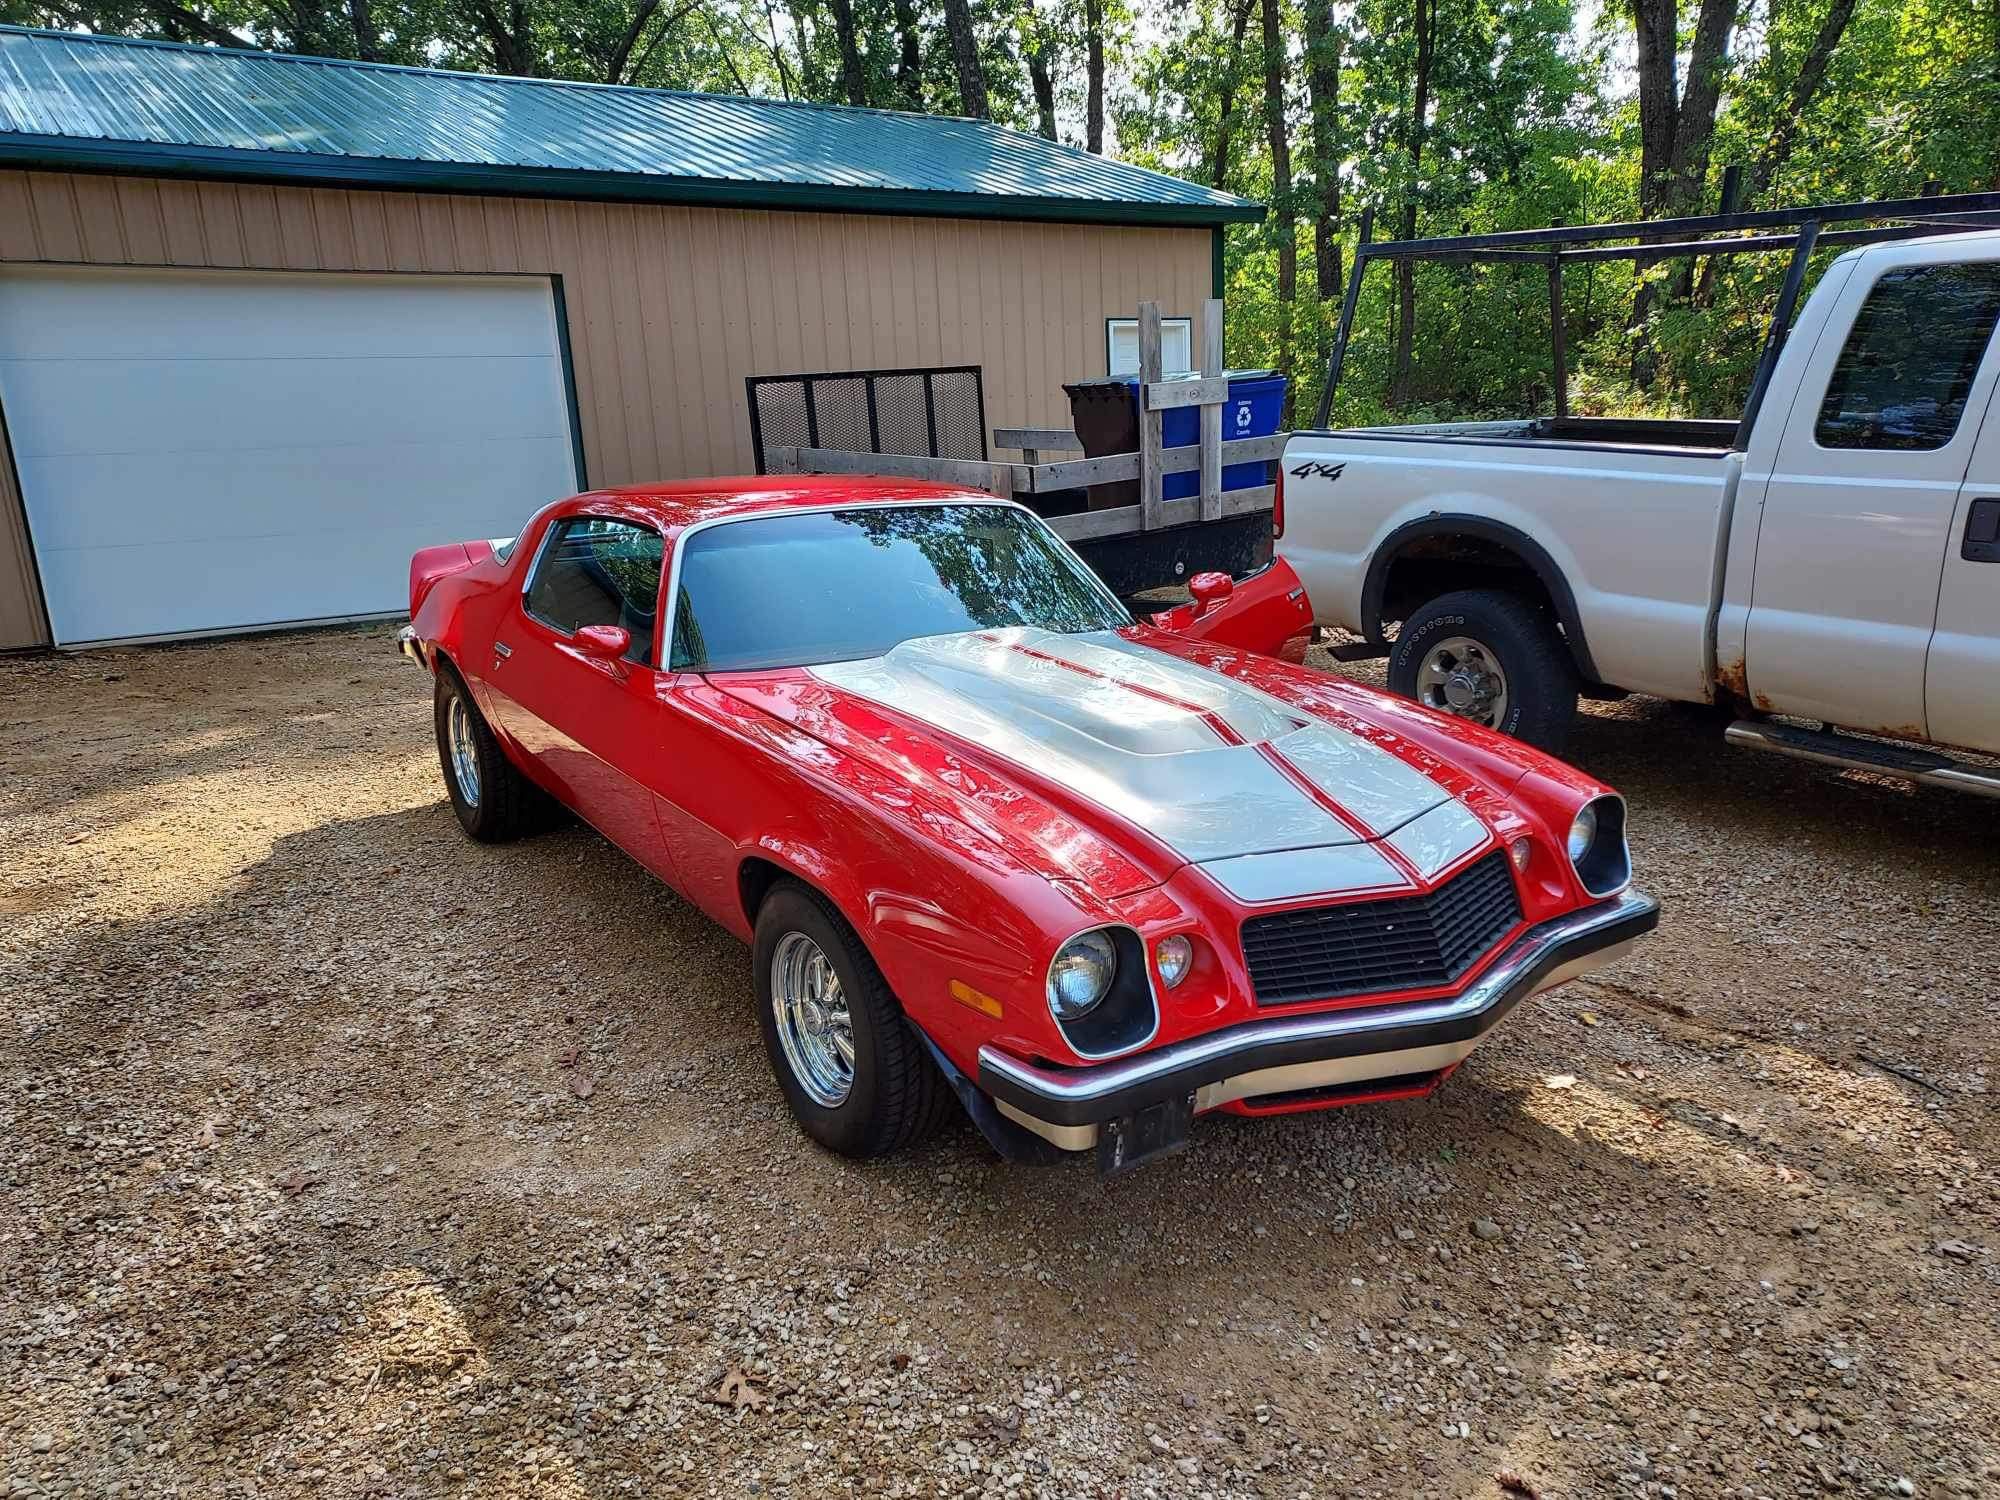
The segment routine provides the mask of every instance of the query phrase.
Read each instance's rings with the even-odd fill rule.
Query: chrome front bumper
[[[1460,995],[1434,1001],[1275,1017],[1171,1044],[1106,1064],[1072,1068],[1030,1064],[988,1045],[979,1052],[978,1082],[1004,1114],[1064,1150],[1087,1150],[1096,1143],[1099,1125],[1192,1092],[1197,1113],[1245,1098],[1435,1071],[1463,1059],[1518,1001],[1614,962],[1658,924],[1658,902],[1640,892],[1630,891],[1603,903],[1541,924],[1521,935]]]
[[[428,663],[423,654],[421,642],[417,636],[413,626],[405,625],[398,630],[396,637],[396,645],[399,653],[421,667],[428,669]]]

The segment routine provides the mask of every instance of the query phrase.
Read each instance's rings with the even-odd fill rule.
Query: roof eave
[[[940,217],[1199,227],[1262,221],[1266,207],[1243,199],[1221,204],[1091,200],[1075,198],[706,179],[540,167],[349,157],[0,132],[0,166],[213,180],[606,201]]]

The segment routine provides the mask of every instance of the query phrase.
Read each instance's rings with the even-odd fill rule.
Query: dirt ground
[[[1434,1101],[1283,1119],[1201,1121],[1191,1151],[1105,1187],[1087,1162],[1040,1171],[1000,1165],[967,1127],[896,1160],[857,1166],[811,1148],[789,1122],[759,1046],[744,951],[581,826],[501,849],[467,842],[442,798],[425,683],[374,629],[0,663],[0,1465],[10,1496],[1230,1495],[1333,1496],[2000,1494],[2000,1145],[1992,1070],[2000,1027],[2000,807],[1729,750],[1699,717],[1644,700],[1593,709],[1572,755],[1631,796],[1640,880],[1666,903],[1659,935],[1622,967],[1521,1008]]]

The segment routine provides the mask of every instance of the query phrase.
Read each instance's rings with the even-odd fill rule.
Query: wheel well
[[[1394,558],[1386,572],[1380,611],[1381,624],[1404,620],[1424,603],[1445,593],[1474,588],[1498,589],[1519,595],[1552,612],[1555,604],[1547,587],[1526,561],[1504,544],[1481,538],[1454,534],[1425,537],[1408,544]]]
[[[1426,602],[1448,592],[1470,589],[1495,589],[1513,593],[1547,612],[1557,623],[1581,677],[1588,683],[1599,681],[1570,588],[1560,569],[1534,539],[1510,526],[1478,516],[1432,516],[1398,529],[1387,537],[1370,568],[1363,590],[1361,624],[1378,645],[1384,643],[1388,624],[1405,620]]]
[[[737,879],[741,906],[747,925],[754,930],[761,905],[773,886],[783,879],[796,878],[792,872],[771,861],[756,857],[744,859],[739,867]]]

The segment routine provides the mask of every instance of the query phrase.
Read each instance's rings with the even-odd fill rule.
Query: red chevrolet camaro
[[[1140,623],[1031,511],[981,493],[888,479],[713,480],[590,493],[545,507],[514,540],[431,547],[414,558],[404,650],[432,672],[442,777],[461,824],[474,839],[506,840],[567,806],[752,948],[759,1021],[777,1079],[805,1131],[832,1150],[865,1157],[910,1143],[958,1100],[994,1146],[1017,1160],[1092,1149],[1111,1172],[1186,1143],[1193,1116],[1219,1108],[1253,1116],[1423,1095],[1437,1087],[1517,1001],[1612,960],[1657,923],[1657,904],[1631,889],[1623,799],[1585,775],[1505,737],[1297,664],[1312,613],[1282,562],[1239,582],[1204,574],[1192,603]]]

